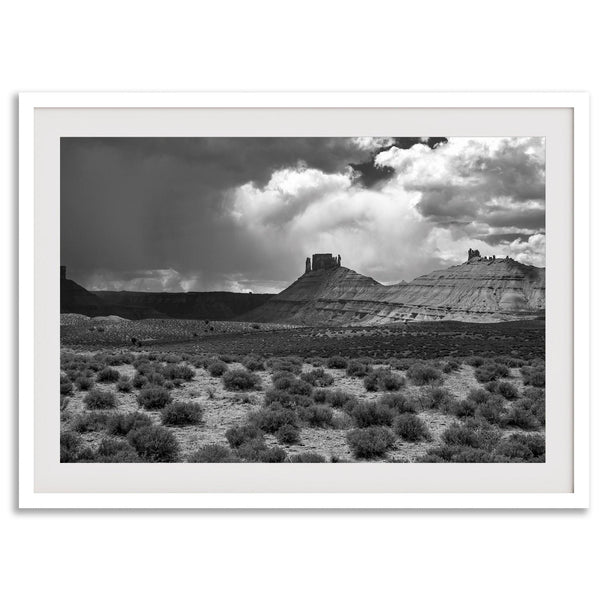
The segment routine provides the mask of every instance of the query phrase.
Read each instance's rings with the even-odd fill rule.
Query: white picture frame
[[[23,93],[19,98],[19,508],[238,508],[305,509],[324,508],[353,509],[396,508],[585,508],[589,506],[590,297],[589,164],[589,96],[583,93],[259,93]],[[573,175],[573,254],[578,259],[572,262],[573,294],[572,334],[573,338],[573,354],[572,490],[557,492],[496,492],[490,493],[464,492],[247,492],[117,492],[45,491],[36,488],[36,431],[47,425],[35,420],[34,399],[41,391],[35,384],[40,357],[36,352],[38,338],[43,334],[34,328],[35,294],[40,292],[34,249],[44,225],[36,217],[34,207],[36,190],[35,167],[35,116],[38,109],[87,109],[237,108],[379,108],[478,109],[482,108],[531,109],[568,109],[572,111]],[[308,470],[318,465],[301,465]],[[107,469],[111,465],[95,465]]]

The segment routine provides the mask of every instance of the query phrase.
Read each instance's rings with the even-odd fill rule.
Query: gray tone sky
[[[268,292],[279,291],[303,273],[305,257],[318,251],[342,255],[342,264],[388,284],[464,261],[468,247],[478,247],[483,254],[510,255],[529,264],[545,265],[545,155],[543,138],[192,138],[63,138],[61,142],[61,263],[68,266],[68,276],[89,289],[124,289],[148,291],[199,291],[218,290]]]

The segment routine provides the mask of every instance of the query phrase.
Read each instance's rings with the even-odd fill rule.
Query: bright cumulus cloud
[[[447,143],[432,147],[419,143],[404,149],[393,146],[376,154],[374,165],[393,169],[393,175],[372,189],[365,188],[351,168],[331,174],[300,164],[274,171],[266,184],[261,186],[250,182],[231,190],[226,203],[227,214],[265,256],[271,247],[285,261],[294,261],[294,275],[301,270],[304,257],[319,252],[342,254],[342,264],[384,282],[394,282],[464,261],[468,247],[478,247],[483,255],[509,255],[525,263],[543,266],[545,258],[545,192],[544,147],[542,138],[450,138]],[[358,143],[368,147],[369,143],[362,138]]]

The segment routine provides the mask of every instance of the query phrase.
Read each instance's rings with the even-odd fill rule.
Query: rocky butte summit
[[[315,254],[306,260],[304,273],[290,286],[244,316],[244,320],[264,322],[277,322],[310,325],[320,324],[341,325],[372,325],[418,321],[450,320],[472,322],[493,322],[542,318],[545,312],[545,269],[523,264],[513,259],[481,256],[478,250],[469,249],[466,262],[419,277],[408,283],[385,285],[341,265],[341,257],[330,254]]]

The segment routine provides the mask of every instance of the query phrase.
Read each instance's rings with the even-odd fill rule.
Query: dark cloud
[[[405,138],[391,138],[387,143],[383,143],[372,151],[369,160],[361,163],[351,164],[351,166],[359,176],[360,183],[368,188],[374,187],[379,183],[391,178],[394,173],[394,169],[390,167],[376,164],[375,159],[378,153],[394,147],[402,149],[407,149],[417,144],[421,143],[433,148],[439,145],[447,142],[447,138],[441,137],[418,138],[414,137],[407,137]]]
[[[223,272],[242,271],[252,263],[259,263],[265,256],[248,254],[239,255],[236,251],[243,241],[244,233],[223,217],[224,192],[250,181],[263,186],[275,170],[301,163],[326,173],[342,171],[352,162],[368,156],[368,152],[360,148],[349,138],[61,138],[61,262],[68,265],[71,273],[85,281],[90,275],[103,269],[118,272],[145,269],[174,269],[183,273],[201,272],[207,285],[221,285]]]

